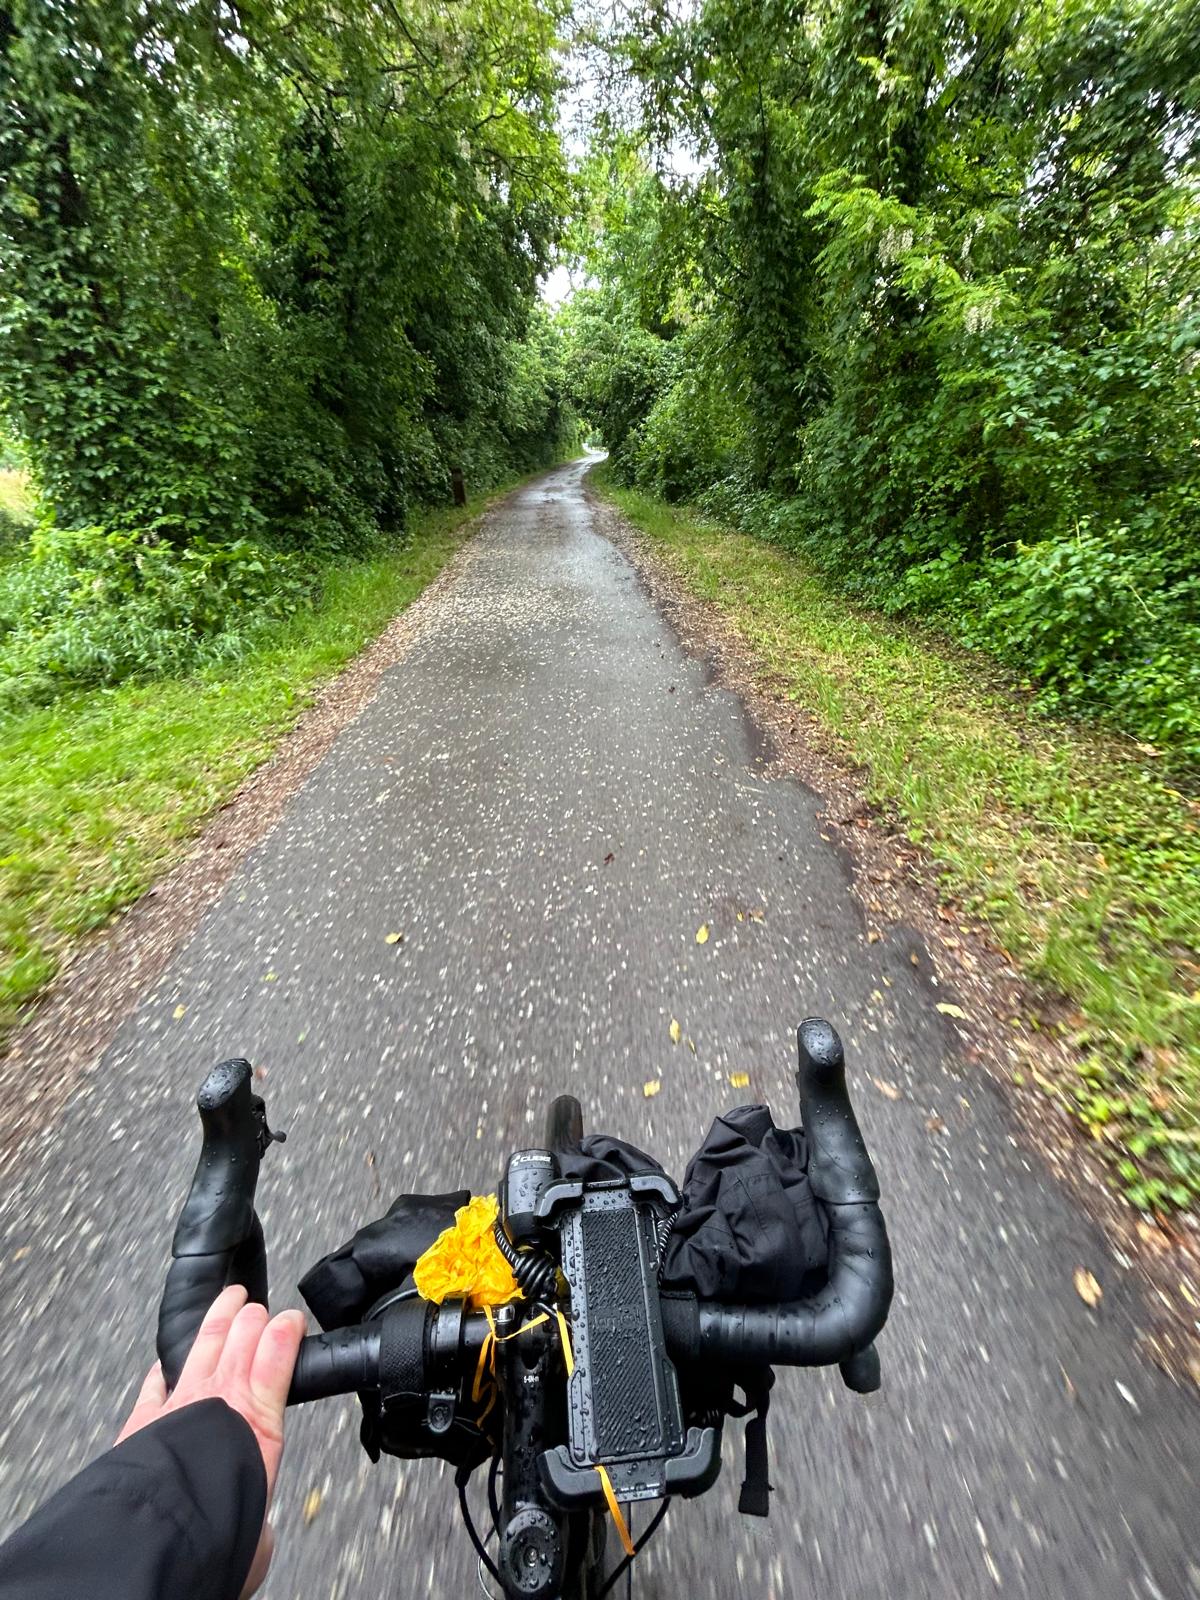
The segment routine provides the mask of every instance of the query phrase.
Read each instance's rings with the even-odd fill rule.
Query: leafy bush
[[[36,534],[30,554],[0,572],[0,705],[9,710],[53,698],[65,685],[111,685],[129,677],[176,673],[242,654],[256,628],[293,610],[310,588],[299,560],[245,539],[221,544],[200,537],[183,547],[98,529],[49,530]]]

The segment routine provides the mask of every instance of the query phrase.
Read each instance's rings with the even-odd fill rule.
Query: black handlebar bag
[[[827,1278],[828,1228],[808,1181],[808,1146],[803,1130],[779,1130],[765,1105],[749,1105],[717,1118],[687,1167],[678,1211],[665,1249],[661,1277],[662,1292],[690,1293],[709,1300],[743,1304],[776,1304],[801,1299],[819,1289]],[[412,1287],[413,1267],[471,1197],[463,1190],[437,1195],[400,1195],[385,1215],[317,1264],[301,1279],[300,1291],[323,1330],[357,1324],[383,1296]],[[698,1367],[680,1375],[689,1422],[753,1414],[746,1431],[747,1466],[739,1508],[753,1515],[767,1514],[766,1417],[773,1374],[769,1366],[732,1370],[724,1365],[717,1371]],[[377,1395],[363,1394],[362,1442],[374,1461],[382,1450],[404,1457],[439,1456],[461,1466],[478,1464],[491,1455],[493,1446],[482,1430],[461,1415],[447,1433],[433,1435],[416,1406],[410,1415],[382,1414]],[[563,1177],[590,1182],[664,1170],[656,1161],[631,1145],[606,1135],[589,1135],[576,1150],[558,1155]]]
[[[808,1147],[804,1131],[777,1129],[767,1105],[747,1105],[717,1118],[685,1171],[681,1206],[666,1247],[661,1281],[664,1292],[690,1292],[704,1299],[740,1304],[777,1304],[800,1299],[820,1289],[828,1277],[828,1225],[807,1179]],[[774,1372],[767,1366],[696,1368],[680,1376],[691,1420],[720,1416],[749,1417],[746,1426],[746,1465],[738,1509],[747,1515],[767,1516],[770,1492],[766,1424]]]
[[[470,1191],[462,1190],[435,1195],[401,1194],[381,1218],[361,1229],[346,1243],[317,1263],[299,1282],[300,1292],[324,1331],[361,1323],[381,1298],[400,1291],[416,1296],[412,1273],[419,1259],[445,1229],[454,1224],[456,1210],[470,1202]],[[359,1440],[373,1462],[386,1452],[409,1460],[437,1456],[457,1466],[476,1466],[490,1456],[493,1448],[484,1434],[470,1419],[457,1415],[451,1427],[438,1435],[430,1431],[424,1403],[389,1405],[385,1414],[378,1392],[362,1391],[359,1396],[363,1414]]]
[[[361,1323],[384,1297],[416,1293],[413,1276],[417,1262],[444,1230],[453,1226],[456,1212],[472,1198],[469,1190],[433,1195],[401,1194],[381,1218],[361,1229],[347,1242],[313,1266],[300,1281],[299,1290],[323,1331]],[[460,1467],[475,1467],[494,1454],[494,1442],[475,1421],[458,1407],[450,1428],[436,1434],[429,1426],[425,1401],[391,1398],[385,1410],[377,1393],[363,1391],[359,1396],[363,1412],[359,1439],[374,1462],[384,1452],[405,1459],[438,1457]],[[588,1182],[625,1178],[637,1173],[663,1171],[650,1157],[625,1142],[603,1135],[586,1136],[579,1148],[559,1156],[562,1176]]]

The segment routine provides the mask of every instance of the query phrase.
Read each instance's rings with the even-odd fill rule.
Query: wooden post
[[[453,503],[457,506],[465,506],[467,502],[464,474],[462,467],[454,466],[451,472]]]

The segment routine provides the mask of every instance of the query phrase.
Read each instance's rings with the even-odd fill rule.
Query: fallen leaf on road
[[[927,1131],[931,1133],[941,1133],[945,1131],[946,1124],[941,1117],[936,1115],[931,1115],[927,1120],[925,1126]]]
[[[277,981],[277,974],[273,971],[269,971],[264,977],[262,981],[266,983]]]
[[[12,1260],[17,1263],[29,1256],[31,1247],[27,1246],[21,1246],[13,1253]]]
[[[182,1004],[178,1004],[174,1009],[173,1014],[173,1018],[177,1020],[181,1019],[186,1013],[186,1006]]]
[[[1099,1283],[1092,1272],[1080,1267],[1075,1269],[1073,1280],[1076,1291],[1089,1307],[1095,1307],[1101,1299],[1103,1292]]]
[[[389,945],[395,945],[403,941],[404,936],[402,932],[394,931],[387,934],[384,941]]]
[[[612,864],[615,858],[614,852],[608,852],[604,858],[604,864],[607,865]]]
[[[302,1511],[302,1518],[305,1526],[310,1525],[316,1516],[321,1506],[323,1497],[320,1489],[311,1489],[305,1499]]]
[[[867,932],[867,943],[874,943],[879,942],[881,935],[877,930],[873,929]]]
[[[686,1040],[689,1049],[694,1057],[696,1054],[696,1046],[694,1041],[690,1037]]]
[[[750,1081],[748,1072],[734,1072],[729,1075],[729,1082],[732,1087],[737,1088],[743,1088],[748,1087]]]
[[[871,1081],[888,1100],[896,1101],[901,1098],[902,1092],[897,1086],[883,1079],[872,1077]]]
[[[940,1013],[961,1020],[968,1020],[967,1015],[961,1008],[956,1005],[949,1003],[938,1003],[935,1009]]]
[[[702,945],[706,943],[709,937],[710,928],[708,924],[704,924],[696,931],[695,940],[697,944]]]
[[[643,1089],[644,1097],[651,1098],[657,1095],[661,1089],[661,1080],[655,1079],[644,1082]]]
[[[682,1034],[681,1026],[677,1020],[672,1017],[669,1027],[669,1034],[673,1044],[679,1044]]]
[[[297,1043],[300,1044],[304,1043],[308,1035],[308,1030],[306,1027],[297,1037]]]

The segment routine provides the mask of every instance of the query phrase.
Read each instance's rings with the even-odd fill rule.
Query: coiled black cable
[[[509,1238],[501,1219],[497,1218],[494,1228],[494,1236],[498,1246],[511,1268],[518,1286],[529,1300],[536,1300],[548,1297],[553,1290],[557,1265],[549,1256],[529,1250],[518,1250]]]

